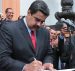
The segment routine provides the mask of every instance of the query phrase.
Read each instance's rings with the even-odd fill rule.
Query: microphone
[[[75,28],[75,26],[70,19],[66,19],[66,20],[63,18],[61,18],[61,21],[65,23],[66,25],[67,23],[67,26]]]

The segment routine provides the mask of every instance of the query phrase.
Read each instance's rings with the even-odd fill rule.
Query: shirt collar
[[[31,36],[31,31],[27,24],[26,18],[24,18],[24,21],[28,31]]]

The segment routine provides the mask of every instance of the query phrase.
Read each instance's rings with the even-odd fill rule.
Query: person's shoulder
[[[40,34],[46,35],[50,35],[50,33],[46,28],[42,27],[41,27],[39,31],[42,33]]]
[[[9,26],[7,27],[15,25],[17,22],[15,21],[4,21],[3,26]]]
[[[45,27],[41,27],[40,30],[44,32],[49,32]]]
[[[2,24],[1,29],[7,29],[12,30],[10,29],[15,29],[17,25],[17,22],[15,21],[6,21]]]

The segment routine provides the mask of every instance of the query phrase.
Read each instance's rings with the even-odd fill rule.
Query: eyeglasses
[[[32,17],[34,17],[36,22],[41,22],[41,24],[44,24],[42,23],[46,21],[43,21],[40,19],[34,16]]]
[[[67,27],[63,27],[62,29],[67,29]]]
[[[11,14],[15,14],[12,12],[7,12],[7,13]]]

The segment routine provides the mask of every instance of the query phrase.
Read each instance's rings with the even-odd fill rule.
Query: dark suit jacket
[[[45,63],[47,62],[52,63],[52,50],[50,46],[50,40],[49,42],[50,38],[49,33],[46,29],[42,28],[40,28],[36,31],[37,45],[36,49],[35,50],[32,44],[30,36],[23,20],[22,18],[21,20],[20,20],[17,22],[7,22],[7,23],[2,25],[0,33],[1,37],[0,35],[0,67],[5,69],[5,71],[22,71],[24,65],[33,61],[34,60],[34,56],[37,60],[43,61],[41,62]]]
[[[75,68],[75,36],[74,34],[71,38],[71,48],[69,48],[70,54],[70,59],[69,64],[70,68]]]
[[[67,42],[66,41],[64,46],[64,50],[62,54],[62,58],[61,58],[62,62],[65,62],[66,63],[66,67],[65,68],[75,68],[75,35],[74,36],[71,36],[71,41],[69,40]],[[69,38],[68,38],[69,39]]]

